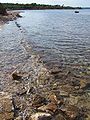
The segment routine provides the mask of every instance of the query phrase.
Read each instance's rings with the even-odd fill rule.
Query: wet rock
[[[51,74],[57,74],[62,71],[58,68],[54,68],[51,70]]]
[[[85,88],[87,84],[85,80],[80,80],[80,88]]]
[[[57,105],[56,104],[51,102],[51,103],[46,104],[48,105],[44,105],[38,108],[38,110],[43,111],[49,111],[54,113],[57,109]]]
[[[16,17],[21,17],[19,18],[23,17],[18,13],[17,12]]]
[[[59,114],[55,116],[56,117],[51,120],[66,120],[66,118],[61,114]]]
[[[16,110],[21,108],[21,102],[20,97],[16,96],[13,98],[13,100],[14,106]]]
[[[32,106],[35,107],[39,107],[46,103],[46,99],[40,95],[38,94],[36,94],[33,99]]]
[[[22,76],[18,75],[15,71],[13,74],[12,72],[12,76],[13,80],[18,80],[22,79]]]
[[[70,105],[68,106],[64,109],[61,111],[65,112],[65,113],[69,118],[71,120],[75,120],[75,117],[76,119],[79,115],[79,109],[75,106],[74,105]]]
[[[49,94],[49,100],[54,103],[58,104],[58,100],[55,94],[51,94],[50,96]]]
[[[86,83],[86,85],[82,88],[85,90],[90,90],[90,83]]]
[[[61,85],[61,91],[63,91],[67,93],[67,94],[73,91],[74,87],[69,85],[70,84],[65,84],[67,85]]]
[[[4,120],[5,118],[5,120],[12,119],[14,118],[14,114],[13,110],[14,110],[12,102],[12,98],[11,95],[6,94],[8,93],[0,92],[0,120]]]
[[[86,120],[90,120],[90,115],[85,119]]]
[[[22,96],[20,95],[24,95],[28,92],[27,91],[25,88],[19,87],[16,93],[16,94]]]
[[[47,113],[37,112],[39,113],[36,113],[31,116],[31,120],[51,120],[52,118],[51,114]]]
[[[27,94],[31,94],[36,92],[36,88],[34,87],[29,87],[27,91]]]
[[[16,118],[14,119],[16,120],[22,120],[24,119],[20,116]]]
[[[77,105],[80,97],[78,96],[76,96],[70,95],[69,100],[69,104],[72,105]]]
[[[65,97],[69,97],[69,93],[65,91],[60,90],[60,96]]]

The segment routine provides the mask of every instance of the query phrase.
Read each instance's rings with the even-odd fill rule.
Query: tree
[[[0,14],[2,15],[6,15],[7,14],[6,10],[2,4],[1,2],[0,4]]]

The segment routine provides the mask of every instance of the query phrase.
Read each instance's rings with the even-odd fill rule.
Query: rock
[[[69,85],[70,84],[65,84],[67,85],[62,85],[61,87],[61,91],[60,92],[62,93],[59,93],[63,96],[64,96],[68,97],[68,93],[72,92],[74,87]]]
[[[5,120],[12,119],[14,118],[14,114],[13,110],[14,110],[12,102],[12,98],[10,94],[9,96],[8,93],[0,92],[0,120],[4,120],[5,118]]]
[[[51,120],[66,120],[66,118],[61,114],[57,114],[59,115],[56,115],[54,119]]]
[[[36,94],[33,99],[32,106],[35,107],[39,107],[45,104],[46,103],[46,99],[40,95],[38,94]]]
[[[14,119],[16,120],[20,120],[24,119],[20,116],[16,118]]]
[[[49,100],[54,103],[58,104],[58,100],[55,94],[51,94],[50,96],[49,94]]]
[[[51,70],[51,74],[57,74],[62,71],[58,68],[55,68]]]
[[[69,97],[69,93],[65,91],[60,90],[60,96],[65,97]]]
[[[22,79],[22,76],[18,75],[15,71],[13,74],[12,72],[12,76],[13,80],[18,80]]]
[[[18,13],[17,12],[16,17],[21,17],[19,18],[23,17]]]
[[[19,87],[16,93],[16,94],[22,96],[20,95],[24,95],[28,92],[27,91],[25,88]]]
[[[56,104],[51,102],[51,103],[46,104],[48,105],[44,105],[38,108],[38,110],[47,112],[48,111],[53,112],[54,113],[57,109],[57,105]]]
[[[51,114],[47,113],[37,112],[39,113],[36,113],[32,115],[31,116],[31,120],[51,120],[52,118]]]
[[[80,97],[78,96],[76,96],[70,95],[69,102],[70,105],[77,105],[78,102]]]
[[[90,115],[85,119],[86,120],[90,120]]]
[[[72,105],[67,106],[64,110],[61,111],[65,112],[65,113],[69,118],[71,120],[75,120],[75,119],[79,114],[79,110],[76,106]]]
[[[6,112],[4,113],[0,113],[0,120],[12,120],[14,117],[14,113],[12,112],[10,113]]]
[[[86,87],[86,83],[87,84],[85,80],[80,80],[80,88],[82,88]]]
[[[85,90],[90,90],[90,83],[86,83],[86,86],[82,88]]]
[[[27,94],[32,94],[36,92],[36,88],[34,87],[30,87],[29,89],[28,87]]]

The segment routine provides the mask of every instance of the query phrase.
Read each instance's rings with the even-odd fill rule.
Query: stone
[[[69,85],[70,84],[65,84],[67,85],[61,85],[61,91],[60,92],[62,93],[59,93],[63,96],[64,96],[68,97],[68,93],[72,92],[74,87]]]
[[[59,114],[55,116],[54,119],[51,120],[66,120],[66,118],[61,114]]]
[[[38,108],[38,110],[45,111],[49,111],[54,113],[57,109],[57,105],[56,104],[51,102],[51,103],[46,104],[48,105],[44,105]]]
[[[57,74],[62,71],[58,68],[55,68],[51,70],[51,74]]]
[[[18,75],[15,71],[13,74],[12,72],[12,76],[13,80],[18,80],[22,79],[22,76]]]
[[[60,96],[65,97],[69,97],[69,93],[65,91],[61,90],[60,91]]]
[[[90,120],[90,115],[85,119],[86,120]]]
[[[14,109],[12,101],[12,96],[10,95],[7,94],[9,93],[1,92],[0,93],[0,120],[4,120],[5,119],[6,120],[15,118],[14,117],[14,112],[13,111]]]
[[[77,105],[80,97],[78,96],[76,96],[70,95],[69,100],[69,104],[72,105]]]
[[[52,118],[51,114],[47,113],[39,112],[37,113],[36,113],[32,115],[31,116],[31,120],[51,120]]]
[[[14,119],[16,120],[20,120],[24,119],[20,116],[16,118]]]
[[[35,107],[39,107],[45,104],[46,103],[46,99],[40,95],[38,94],[36,94],[33,99],[32,106]]]
[[[65,111],[61,110],[70,118],[68,119],[74,120],[79,114],[79,110],[76,106],[72,105],[67,105],[69,106],[65,106],[67,107],[63,110]]]
[[[87,84],[85,80],[80,80],[80,88],[84,88],[86,85]]]
[[[12,112],[8,113],[10,112],[3,112],[5,113],[0,113],[0,120],[12,120],[14,117],[14,113]]]
[[[16,93],[16,94],[21,96],[26,94],[27,92],[27,90],[25,88],[19,87]]]
[[[55,94],[51,94],[50,96],[49,94],[49,100],[54,103],[58,104],[58,100]]]

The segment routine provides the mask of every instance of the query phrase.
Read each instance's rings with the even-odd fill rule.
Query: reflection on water
[[[24,61],[25,55],[26,53],[22,46],[21,42],[24,38],[24,42],[27,42],[29,46],[32,43],[34,51],[40,54],[45,64],[53,66],[57,64],[63,67],[67,67],[68,69],[72,69],[76,70],[77,73],[82,72],[84,71],[85,73],[88,71],[87,75],[89,75],[90,71],[90,67],[89,69],[90,63],[90,10],[80,10],[80,14],[75,14],[73,10],[29,10],[22,13],[20,13],[24,16],[21,18],[16,20],[16,22],[14,21],[4,26],[4,28],[0,33],[0,60],[1,58],[0,64],[5,63],[7,69],[7,65],[14,65],[20,62]],[[14,23],[17,23],[20,27],[21,28],[17,28],[16,24]]]
[[[26,12],[21,14],[24,16],[23,18],[18,20],[18,22],[22,27],[26,29],[28,36],[28,42],[32,42],[34,46],[34,50],[40,53],[43,57],[45,61],[46,62],[50,62],[52,61],[56,63],[58,59],[59,62],[60,60],[60,64],[67,65],[71,66],[76,64],[83,65],[87,65],[87,67],[90,63],[90,10],[80,10],[80,12],[79,14],[75,14],[73,10],[44,10],[38,11],[32,10],[34,11],[24,11]]]

